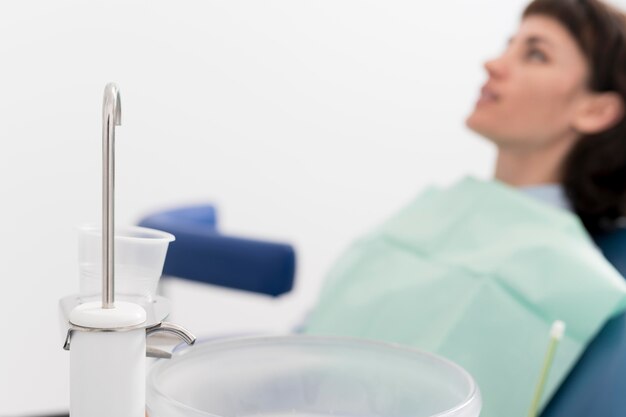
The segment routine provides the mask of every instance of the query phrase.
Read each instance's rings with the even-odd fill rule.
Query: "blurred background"
[[[525,0],[451,0],[441,1],[375,0],[120,1],[25,0],[0,2],[0,114],[2,145],[0,169],[1,217],[0,269],[3,285],[0,294],[0,416],[25,416],[67,411],[69,400],[69,353],[62,350],[63,333],[58,323],[58,299],[78,291],[76,225],[100,222],[101,128],[102,94],[106,82],[117,82],[122,94],[122,125],[116,129],[117,171],[116,224],[133,224],[152,211],[193,203],[215,203],[221,229],[227,234],[292,243],[298,254],[295,290],[279,299],[174,280],[165,289],[174,304],[172,318],[201,336],[253,331],[284,332],[301,322],[314,302],[326,272],[345,247],[407,203],[428,184],[447,184],[468,174],[487,179],[491,175],[493,150],[463,126],[485,77],[481,62],[499,52],[515,29]]]

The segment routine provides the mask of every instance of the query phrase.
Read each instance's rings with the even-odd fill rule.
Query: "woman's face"
[[[494,142],[499,147],[523,150],[541,149],[561,140],[572,140],[577,136],[572,128],[572,121],[583,97],[587,92],[588,67],[585,58],[573,38],[561,24],[551,18],[538,15],[525,18],[503,53],[498,57],[485,63],[488,79],[482,88],[476,106],[465,122],[469,128]]]

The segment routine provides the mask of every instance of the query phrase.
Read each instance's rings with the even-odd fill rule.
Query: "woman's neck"
[[[539,150],[512,149],[508,147],[499,146],[497,156],[495,170],[495,178],[500,181],[515,187],[529,186],[553,183],[559,183],[561,180],[561,168],[562,162],[571,147],[564,141],[558,145]]]
[[[517,187],[559,182],[559,178],[558,171],[552,163],[546,164],[541,156],[530,153],[520,154],[499,150],[497,156],[495,170],[495,177],[496,179],[512,186]]]

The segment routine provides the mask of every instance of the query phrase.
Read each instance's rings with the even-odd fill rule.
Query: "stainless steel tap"
[[[102,291],[102,308],[107,309],[114,308],[114,200],[115,178],[115,126],[121,125],[121,102],[119,90],[116,84],[110,83],[105,86],[103,102],[102,123],[102,153],[103,157],[102,166],[103,170],[102,183],[102,273],[103,280]]]

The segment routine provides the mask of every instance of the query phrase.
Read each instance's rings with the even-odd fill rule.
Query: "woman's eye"
[[[541,51],[537,49],[532,49],[530,50],[529,50],[526,57],[531,60],[535,60],[541,62],[547,62],[548,60],[546,55]]]

